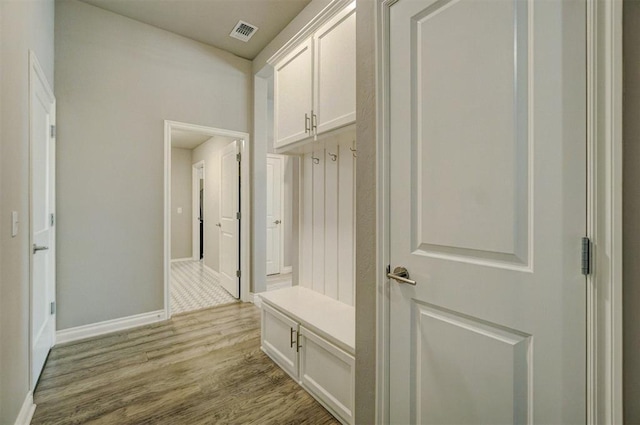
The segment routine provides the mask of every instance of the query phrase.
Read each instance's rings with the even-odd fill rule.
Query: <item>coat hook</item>
[[[312,157],[313,162],[314,164],[318,164],[320,163],[320,159],[316,157]]]
[[[356,151],[357,153],[357,149],[356,149],[352,147],[349,148],[353,155],[353,158],[357,158]],[[354,143],[355,145],[355,142]]]
[[[328,154],[331,158],[331,159],[334,163],[337,159],[337,154],[332,153],[328,152]]]

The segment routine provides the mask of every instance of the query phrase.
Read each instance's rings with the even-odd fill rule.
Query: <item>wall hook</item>
[[[320,163],[320,159],[316,157],[312,157],[313,162],[314,164],[318,164]]]
[[[332,153],[328,152],[328,154],[331,158],[331,159],[334,163],[337,159],[337,154]]]
[[[349,148],[353,155],[353,158],[357,158],[356,151],[357,153],[357,149],[353,148],[355,147],[351,147]],[[355,144],[355,140],[353,143]]]

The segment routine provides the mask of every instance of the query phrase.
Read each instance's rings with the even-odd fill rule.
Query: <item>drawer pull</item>
[[[294,334],[296,334],[296,331],[292,328],[291,327],[290,340],[290,347],[292,348],[294,344],[296,341],[294,339]]]
[[[296,352],[299,352],[300,348],[302,348],[303,347],[299,344],[300,338],[300,332],[297,332],[297,339],[296,348]]]

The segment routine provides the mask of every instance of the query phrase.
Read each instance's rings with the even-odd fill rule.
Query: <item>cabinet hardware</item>
[[[317,134],[317,115],[313,113],[313,109],[311,112],[311,129],[312,133],[314,130]]]
[[[332,153],[328,152],[327,154],[330,156],[332,161],[335,162],[337,159],[337,154]]]
[[[296,352],[299,352],[300,348],[302,348],[303,347],[299,344],[300,340],[300,337],[301,335],[299,331],[297,332],[296,345]]]
[[[312,157],[313,163],[317,165],[318,164],[320,163],[320,159],[316,157]]]
[[[290,340],[290,346],[292,349],[295,342],[296,344],[296,339],[295,341],[294,336],[296,333],[296,332],[293,328],[289,328],[291,329]]]
[[[307,113],[305,113],[305,133],[310,133],[311,130],[310,125],[310,119]]]

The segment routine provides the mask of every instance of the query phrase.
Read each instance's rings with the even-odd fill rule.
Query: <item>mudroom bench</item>
[[[294,286],[260,294],[262,313],[261,345],[263,351],[338,419],[345,424],[353,424],[355,369],[355,308],[309,289],[298,286]]]

